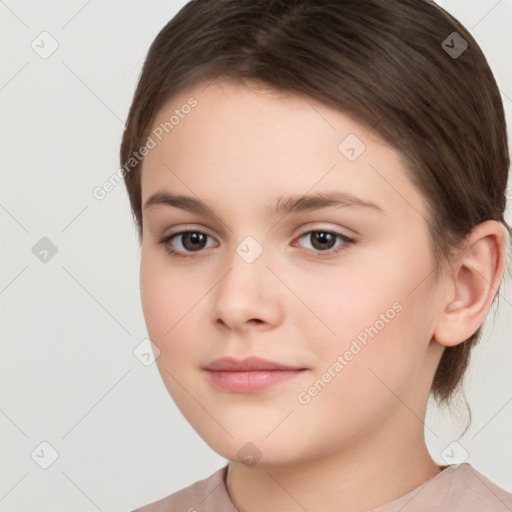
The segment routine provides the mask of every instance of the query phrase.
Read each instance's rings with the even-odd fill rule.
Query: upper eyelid
[[[331,232],[344,237],[349,238],[353,238],[353,235],[348,234],[344,233],[337,228],[321,227],[312,227],[305,229],[294,235],[295,238],[304,236],[307,233],[320,231]],[[192,232],[193,233],[201,233],[211,237],[212,238],[216,237],[203,229],[205,228],[181,228],[175,231],[172,231],[162,236],[161,238],[168,238],[179,235]]]
[[[321,226],[319,227],[314,227],[306,228],[294,236],[293,241],[299,240],[309,233],[323,231],[335,234],[336,236],[346,240],[354,241],[355,237],[351,235],[343,233],[339,229],[333,228],[326,228]],[[209,233],[205,232],[201,229],[191,228],[181,228],[180,230],[174,231],[163,236],[160,240],[166,240],[169,242],[174,239],[174,238],[187,233],[193,233],[198,232],[204,234],[210,238],[215,239],[215,237]]]
[[[346,227],[342,228],[334,227],[328,227],[320,225],[321,226],[310,226],[301,230],[298,234],[293,236],[301,236],[312,231],[323,231],[334,232],[340,235],[344,236],[348,238],[352,238],[360,235],[354,230]],[[169,237],[175,235],[182,234],[188,232],[199,232],[207,235],[213,238],[216,237],[209,232],[209,228],[191,226],[187,226],[186,224],[182,225],[163,236],[164,237]],[[345,233],[341,230],[349,231],[350,233]]]

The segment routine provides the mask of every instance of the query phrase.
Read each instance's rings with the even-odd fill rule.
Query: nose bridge
[[[263,247],[252,235],[248,235],[237,246],[235,251],[239,258],[243,260],[247,265],[251,265],[257,261],[262,255],[264,251]]]
[[[247,321],[256,319],[266,322],[273,322],[278,311],[275,296],[275,290],[270,281],[272,275],[267,266],[267,255],[262,245],[252,236],[246,236],[234,249],[230,256],[224,261],[226,268],[214,294],[213,315],[216,320],[220,319],[227,325],[234,327],[240,327]]]
[[[219,286],[224,293],[234,293],[238,295],[239,300],[244,300],[245,295],[255,298],[255,295],[259,293],[259,287],[267,281],[264,274],[268,272],[263,246],[252,236],[247,236],[234,248],[226,261],[229,270],[219,284]]]

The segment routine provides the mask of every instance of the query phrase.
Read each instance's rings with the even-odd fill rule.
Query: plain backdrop
[[[2,184],[0,191],[0,306],[1,310],[0,407],[0,510],[10,512],[127,511],[160,498],[208,476],[227,462],[209,448],[182,417],[164,387],[155,365],[144,366],[136,349],[147,336],[139,296],[139,249],[124,185],[117,186],[102,202],[93,197],[92,191],[118,169],[118,150],[124,122],[147,49],[159,30],[186,3],[182,0],[81,0],[55,1],[1,0],[0,5],[0,153]],[[447,452],[457,461],[467,460],[494,482],[512,492],[512,346],[509,333],[512,316],[512,297],[508,281],[502,286],[495,324],[491,315],[481,343],[475,352],[466,383],[466,392],[473,414],[471,429],[459,439],[465,423],[464,407],[452,415],[434,407],[428,411],[426,434],[431,453],[439,462]],[[485,52],[499,84],[510,124],[512,117],[512,0],[447,0],[439,3],[468,27]]]

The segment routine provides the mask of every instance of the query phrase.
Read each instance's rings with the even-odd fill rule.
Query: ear
[[[478,225],[467,235],[465,247],[458,256],[454,265],[442,311],[434,332],[434,340],[445,346],[454,346],[463,342],[473,335],[482,324],[496,294],[504,272],[506,251],[508,244],[508,234],[502,223],[495,221],[487,221]]]

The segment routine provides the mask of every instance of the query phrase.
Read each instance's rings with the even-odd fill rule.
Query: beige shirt
[[[436,476],[405,495],[369,512],[507,512],[512,512],[512,495],[497,486],[478,472],[469,463],[448,466]],[[230,500],[226,485],[227,464],[208,477],[193,484],[162,499],[138,509],[132,512],[239,512]]]

